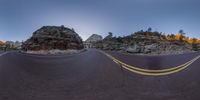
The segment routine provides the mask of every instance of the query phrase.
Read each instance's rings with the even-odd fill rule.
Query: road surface
[[[160,76],[145,76],[130,72],[124,69],[104,54],[94,49],[88,49],[88,50],[79,54],[66,55],[58,56],[42,56],[18,53],[16,52],[10,52],[6,54],[0,56],[0,100],[199,100],[200,98],[200,65],[200,58],[185,69],[179,72],[168,75]],[[198,53],[188,54],[176,56],[167,56],[153,57],[149,60],[145,57],[128,55],[124,55],[116,53],[108,53],[127,63],[132,65],[136,65],[142,68],[145,66],[156,66],[165,65],[165,67],[175,66],[185,62],[200,54]],[[163,69],[160,66],[159,69]]]

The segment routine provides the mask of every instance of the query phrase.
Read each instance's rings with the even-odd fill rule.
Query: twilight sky
[[[77,33],[85,40],[87,38],[92,34],[99,34],[103,36],[106,36],[108,32],[113,32],[114,35],[119,36],[127,35],[140,30],[145,30],[149,27],[152,27],[153,30],[168,33],[172,33],[176,34],[181,28],[185,31],[188,36],[200,38],[200,0],[0,0],[0,40],[14,40],[25,40],[31,36],[34,31],[43,26],[48,25],[55,25],[59,26],[64,25],[70,28],[74,28]]]

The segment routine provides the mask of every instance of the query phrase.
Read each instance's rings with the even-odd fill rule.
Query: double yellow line
[[[149,76],[160,76],[172,74],[183,70],[189,66],[194,62],[200,58],[200,55],[187,62],[183,64],[178,66],[172,67],[166,69],[158,70],[152,70],[144,69],[137,67],[129,65],[123,62],[108,54],[102,51],[102,53],[109,57],[110,58],[116,63],[120,65],[125,69],[132,72],[142,75]]]

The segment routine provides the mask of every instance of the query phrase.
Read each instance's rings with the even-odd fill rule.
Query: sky
[[[109,33],[107,32],[111,32],[116,36],[123,36],[128,35],[137,31],[145,30],[150,27],[155,31],[163,32],[167,34],[175,34],[181,29],[183,29],[187,36],[198,38],[200,39],[200,11],[199,13],[200,5],[200,0],[0,0],[0,40],[6,41],[8,40],[17,41],[24,41],[32,36],[32,33],[43,26],[59,26],[63,25],[69,28],[74,28],[77,33],[85,40],[92,34],[99,34],[104,37]]]

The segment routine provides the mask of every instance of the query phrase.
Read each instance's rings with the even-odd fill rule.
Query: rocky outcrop
[[[144,47],[144,51],[143,51],[145,54],[153,52],[156,52],[158,48],[158,44],[154,43],[155,44],[145,45]]]
[[[155,55],[159,55],[166,54],[164,55],[171,54],[179,54],[184,53],[191,52],[195,51],[192,48],[191,44],[185,43],[187,42],[177,41],[170,41],[165,39],[165,36],[160,33],[156,32],[146,32],[140,31],[133,34],[123,37],[110,37],[113,35],[109,34],[107,37],[107,39],[103,39],[103,41],[98,45],[102,44],[101,49],[108,50],[114,50],[131,53],[144,54]],[[198,49],[198,44],[197,47]]]
[[[57,49],[61,50],[74,49],[81,49],[83,48],[83,44],[82,40],[76,32],[72,29],[67,28],[63,26],[43,26],[43,27],[34,32],[31,38],[30,38],[23,43],[22,48],[24,50],[48,50]]]
[[[93,34],[84,42],[92,43],[97,42],[102,40],[102,36],[101,35]]]
[[[87,48],[96,48],[96,43],[102,40],[102,36],[101,35],[93,34],[84,42],[84,47]]]
[[[132,46],[128,46],[125,50],[126,52],[131,53],[140,53],[141,49],[141,47],[136,44]]]

